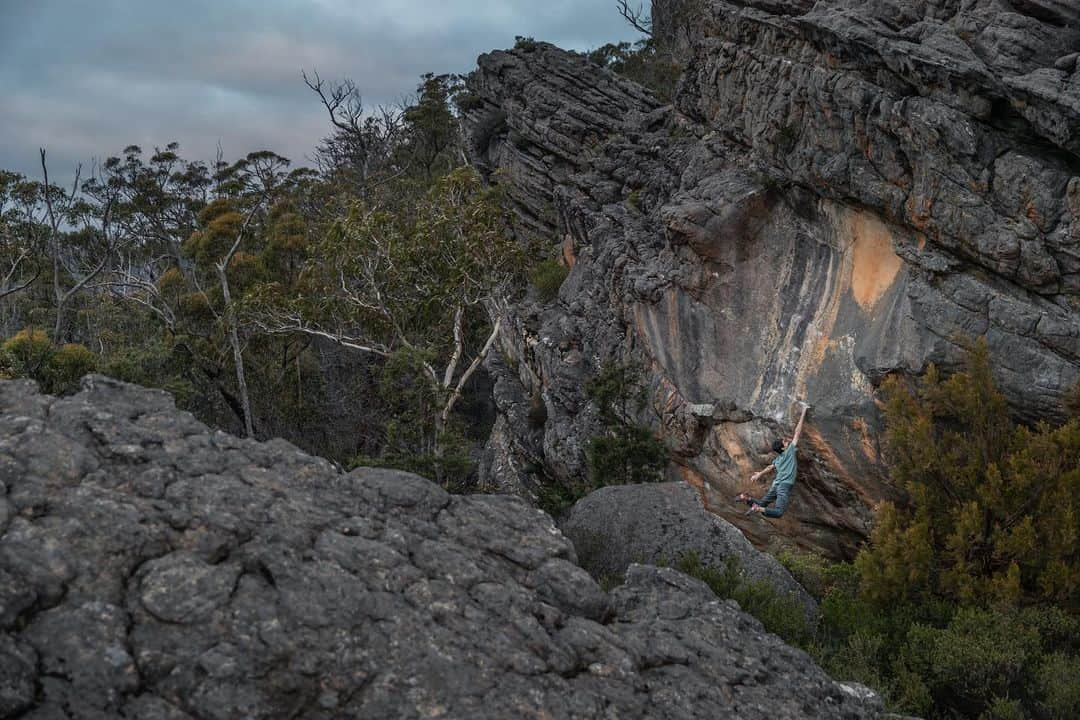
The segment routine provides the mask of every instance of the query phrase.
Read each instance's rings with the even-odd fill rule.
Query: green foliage
[[[427,372],[422,378],[443,401],[483,345],[495,319],[523,283],[524,260],[499,192],[462,163],[463,152],[452,97],[464,97],[460,77],[425,74],[407,106],[347,117],[359,98],[348,91],[334,130],[319,151],[320,175],[304,169],[287,173],[289,162],[271,151],[258,151],[232,162],[202,163],[183,161],[175,144],[145,152],[135,145],[104,161],[68,204],[60,188],[30,181],[16,173],[0,172],[0,252],[12,286],[27,286],[5,298],[6,334],[31,324],[56,329],[51,336],[13,338],[12,352],[0,352],[0,375],[35,377],[44,389],[69,390],[78,374],[92,366],[90,354],[56,346],[70,340],[102,354],[93,361],[107,374],[177,392],[178,402],[212,425],[239,433],[245,421],[232,345],[236,336],[257,434],[283,436],[312,452],[341,460],[358,454],[406,456],[400,448],[423,433],[394,415],[402,408],[379,391],[384,356],[408,345],[439,359],[437,384]],[[487,419],[476,398],[477,380],[463,385],[453,413],[440,424],[435,476],[460,478]],[[61,264],[60,291],[75,290],[58,313],[52,286],[49,229],[42,221],[46,189],[57,207],[70,205],[72,230],[61,230],[58,245],[71,250]],[[371,357],[356,357],[329,345],[341,335],[374,349]],[[459,329],[462,357],[449,388],[438,388],[454,348]],[[122,248],[107,250],[100,227],[106,207]],[[104,259],[100,274],[78,289],[74,284]],[[216,266],[227,258],[228,301]],[[386,304],[371,302],[382,291]]]
[[[720,568],[704,565],[696,553],[688,552],[677,558],[675,568],[706,583],[718,597],[735,599],[742,609],[762,622],[766,630],[779,636],[792,645],[807,646],[811,633],[804,608],[793,598],[780,595],[772,585],[765,581],[751,582],[744,578],[738,558],[731,556],[727,557],[724,567]]]
[[[860,682],[877,690],[895,710],[931,718],[973,717],[999,717],[1003,713],[1021,713],[1019,717],[1052,718],[1074,717],[1079,699],[1074,679],[1080,660],[1075,653],[1080,645],[1080,619],[1056,607],[1045,605],[1017,608],[977,606],[942,600],[911,601],[899,599],[885,608],[858,591],[865,581],[854,563],[829,563],[816,557],[786,553],[780,559],[819,601],[820,620],[805,648],[836,678]]]
[[[587,380],[584,387],[586,395],[596,406],[605,425],[610,426],[617,426],[624,423],[631,414],[639,413],[644,409],[646,402],[645,388],[641,385],[642,371],[639,366],[632,364],[618,364],[610,362],[604,365],[597,374]]]
[[[517,36],[516,35],[514,48],[530,52],[536,50],[539,44],[533,37]]]
[[[386,424],[384,442],[378,455],[373,457],[355,457],[350,465],[372,465],[395,468],[419,474],[438,482],[448,489],[463,489],[476,466],[469,452],[469,445],[458,428],[441,426],[436,419],[445,399],[437,386],[428,381],[425,365],[430,363],[432,354],[404,347],[392,355],[382,367],[379,382],[379,393],[391,416]]]
[[[1080,600],[1080,422],[1076,418],[1058,429],[1043,424],[1031,429],[1012,423],[1004,399],[993,384],[985,342],[974,345],[965,369],[944,380],[932,366],[914,393],[896,379],[886,383],[886,442],[894,481],[907,492],[911,502],[900,506],[885,504],[878,514],[870,547],[858,557],[865,596],[884,604],[903,599],[917,601],[937,597],[965,603],[996,603],[1014,606],[1025,601],[1051,601],[1076,609]]]
[[[429,73],[422,76],[417,92],[417,101],[405,109],[403,115],[408,132],[408,146],[404,149],[408,156],[423,169],[425,176],[429,181],[453,169],[458,161],[454,155],[453,150],[458,141],[458,124],[453,112],[451,99],[460,92],[462,83],[458,76],[445,74],[439,76]]]
[[[195,384],[188,377],[191,370],[185,357],[160,339],[155,338],[138,345],[120,347],[102,359],[99,372],[122,381],[166,390],[173,394],[179,407],[189,407],[196,396]]]
[[[979,716],[981,720],[1024,720],[1025,716],[1021,704],[1019,700],[1002,698],[995,698],[989,708]]]
[[[94,353],[81,344],[69,343],[56,347],[44,331],[26,327],[3,343],[3,355],[0,359],[0,370],[7,378],[28,377],[37,381],[44,392],[61,395],[70,394],[78,389],[79,381],[83,376],[95,370],[98,360]]]
[[[464,112],[470,112],[481,109],[484,105],[482,97],[474,93],[470,93],[462,92],[457,95],[454,100],[459,109]]]
[[[780,558],[818,601],[822,617],[807,648],[832,675],[873,686],[897,710],[930,718],[1075,718],[1080,700],[1075,679],[1079,664],[1080,622],[1076,615],[1076,498],[1080,439],[1076,418],[1056,429],[1043,424],[1032,429],[1013,424],[990,375],[985,345],[976,343],[964,369],[945,380],[932,367],[914,391],[896,379],[886,383],[886,442],[894,482],[909,495],[906,504],[881,506],[870,542],[852,564],[829,564],[817,558],[787,553]]]
[[[1075,651],[1071,654],[1061,651],[1057,651],[1044,655],[1037,669],[1035,680],[1040,698],[1038,707],[1042,715],[1053,720],[1063,720],[1080,717],[1080,656],[1076,656]]]
[[[43,373],[44,385],[48,392],[55,394],[69,394],[75,392],[78,388],[80,379],[85,375],[95,370],[97,363],[97,357],[85,346],[75,343],[67,343],[55,349],[43,367]]]
[[[184,251],[201,266],[208,267],[223,258],[234,242],[244,223],[244,217],[233,208],[233,204],[229,199],[221,198],[209,204],[199,215],[199,223],[202,229],[192,233],[184,244]]]
[[[645,408],[645,392],[641,382],[641,370],[637,366],[608,364],[585,384],[586,394],[596,405],[605,428],[604,433],[588,440],[585,447],[588,470],[587,484],[574,489],[579,497],[596,488],[606,485],[659,481],[667,464],[667,450],[663,443],[654,436],[650,428],[635,421],[634,417]]]
[[[623,42],[615,44],[607,44],[588,53],[588,58],[595,63],[627,77],[650,89],[663,101],[670,102],[674,96],[677,85],[683,69],[681,64],[653,38],[646,38],[635,43]]]
[[[932,701],[935,714],[955,713],[971,717],[986,713],[992,718],[1005,709],[1004,701],[1019,703],[1010,712],[1021,711],[1021,717],[1039,714],[1038,709],[1050,716],[1070,711],[1075,705],[1075,695],[1054,681],[1062,669],[1076,666],[1075,643],[1078,638],[1076,622],[1053,608],[1026,608],[1022,610],[985,609],[967,606],[961,608],[943,628],[914,623],[901,650],[902,663],[910,671],[918,674]],[[1064,621],[1072,626],[1067,632],[1072,638],[1062,638],[1042,632],[1045,626]]]
[[[537,493],[537,506],[556,519],[566,511],[576,502],[589,492],[588,488],[572,487],[556,481],[548,481],[540,484]]]
[[[536,264],[529,274],[529,281],[537,289],[543,302],[551,302],[556,298],[561,287],[569,273],[569,268],[555,259],[547,259]]]
[[[355,204],[348,218],[332,227],[314,251],[304,271],[310,284],[309,293],[294,310],[316,322],[328,321],[364,332],[370,343],[387,346],[405,344],[430,349],[439,357],[449,357],[457,308],[467,310],[477,329],[487,318],[481,314],[484,300],[509,291],[520,279],[524,256],[522,248],[508,231],[508,220],[499,191],[486,187],[473,168],[461,168],[436,181],[430,190],[408,207],[395,211]]]
[[[37,379],[41,369],[52,354],[53,350],[52,342],[46,333],[42,330],[31,328],[25,328],[3,343],[3,349],[14,362],[15,368],[19,376],[28,376]]]
[[[634,484],[662,480],[662,473],[667,464],[667,450],[662,441],[656,438],[646,425],[626,424],[614,428],[611,433],[590,439],[586,446],[589,476],[594,487],[618,484]]]

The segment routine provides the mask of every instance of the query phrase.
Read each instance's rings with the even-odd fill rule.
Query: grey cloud
[[[300,70],[317,68],[324,78],[353,78],[369,105],[392,103],[413,91],[421,72],[468,72],[480,52],[511,45],[515,35],[531,36],[580,50],[634,36],[615,11],[612,0],[475,2],[464,0],[308,0],[141,2],[101,0],[92,4],[44,1],[0,0],[0,79],[6,100],[0,107],[0,167],[37,176],[37,146],[47,146],[58,175],[77,162],[116,153],[131,142],[152,148],[177,139],[188,157],[210,159],[219,141],[229,158],[267,146],[301,163],[328,128],[322,110],[300,81]]]

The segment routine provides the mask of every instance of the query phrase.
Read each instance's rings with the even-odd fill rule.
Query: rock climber
[[[766,495],[759,499],[755,499],[745,492],[738,494],[737,500],[745,502],[751,507],[746,514],[759,513],[768,518],[778,518],[783,515],[787,507],[797,474],[797,446],[807,413],[810,407],[807,403],[800,401],[801,414],[792,438],[789,442],[781,438],[774,441],[771,449],[778,454],[769,466],[751,475],[751,481],[755,482],[769,473],[775,471],[776,477]],[[774,508],[768,506],[775,502]]]

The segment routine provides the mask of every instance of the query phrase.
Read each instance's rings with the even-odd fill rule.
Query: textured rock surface
[[[227,718],[554,718],[873,717],[880,711],[876,701],[853,698],[801,653],[786,646],[731,603],[717,601],[704,585],[671,570],[631,567],[625,585],[608,595],[576,564],[573,547],[544,514],[509,496],[451,496],[418,476],[367,468],[346,475],[282,442],[257,443],[210,431],[174,407],[168,395],[89,376],[80,394],[63,400],[39,395],[29,382],[0,382],[0,719],[131,718],[169,720]]]
[[[697,489],[684,482],[655,484],[610,486],[595,491],[576,503],[559,522],[560,529],[574,543],[581,565],[596,577],[622,574],[632,562],[669,566],[685,553],[694,552],[704,565],[722,570],[728,558],[735,558],[747,582],[768,582],[781,596],[790,597],[804,607],[810,620],[817,617],[817,605],[807,592],[774,557],[756,550],[739,529],[703,508]]]
[[[572,269],[555,303],[524,302],[502,340],[507,362],[492,371],[524,397],[543,396],[548,415],[542,431],[501,424],[490,450],[507,476],[494,485],[529,488],[526,467],[565,479],[582,473],[582,444],[598,427],[581,385],[608,358],[645,365],[652,404],[641,416],[663,435],[675,460],[673,474],[700,486],[713,508],[761,544],[780,534],[832,555],[848,555],[868,532],[872,506],[891,493],[882,483],[876,388],[888,373],[919,374],[931,361],[949,367],[962,358],[959,336],[986,336],[1000,384],[1022,419],[1060,417],[1062,392],[1080,377],[1080,160],[1077,146],[1080,36],[1071,4],[1048,2],[810,2],[803,0],[701,2],[700,17],[678,41],[687,67],[673,108],[577,56],[546,45],[484,55],[468,84],[477,99],[466,118],[477,166],[503,173],[525,219],[552,242]],[[816,405],[800,461],[800,480],[787,516],[772,525],[750,524],[724,499],[746,488],[748,473],[769,461],[768,443],[791,428],[790,403],[799,395]]]

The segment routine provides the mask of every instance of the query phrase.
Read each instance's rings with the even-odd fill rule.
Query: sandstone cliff
[[[876,717],[881,705],[833,682],[803,653],[788,647],[730,601],[719,601],[702,583],[671,570],[632,565],[625,584],[608,595],[575,562],[575,549],[544,514],[509,496],[452,496],[416,475],[368,468],[346,474],[282,441],[260,443],[213,432],[176,408],[168,395],[89,375],[78,395],[62,399],[39,395],[30,381],[0,382],[0,719],[42,720],[300,718],[836,718]]]
[[[468,84],[476,99],[466,117],[475,163],[489,173],[501,172],[526,224],[557,247],[571,271],[555,302],[529,301],[520,307],[503,338],[503,356],[491,362],[501,416],[489,446],[486,480],[525,495],[535,488],[537,467],[558,478],[582,473],[582,444],[599,427],[581,387],[606,358],[637,361],[648,367],[651,403],[646,417],[671,448],[678,474],[701,488],[709,505],[764,543],[776,532],[831,555],[847,555],[868,532],[872,507],[891,492],[882,482],[876,388],[888,373],[919,374],[930,363],[955,365],[963,337],[986,336],[999,381],[1019,418],[1060,418],[1062,393],[1080,377],[1080,72],[1080,15],[1072,3],[993,0],[927,2],[770,0],[687,2],[696,19],[676,42],[686,68],[673,106],[664,106],[643,88],[591,65],[585,58],[542,44],[483,55]],[[800,395],[816,405],[791,511],[775,525],[750,524],[723,499],[744,488],[749,472],[767,461],[770,439],[790,429],[789,406]],[[531,397],[542,398],[547,412],[542,429],[519,420]]]

